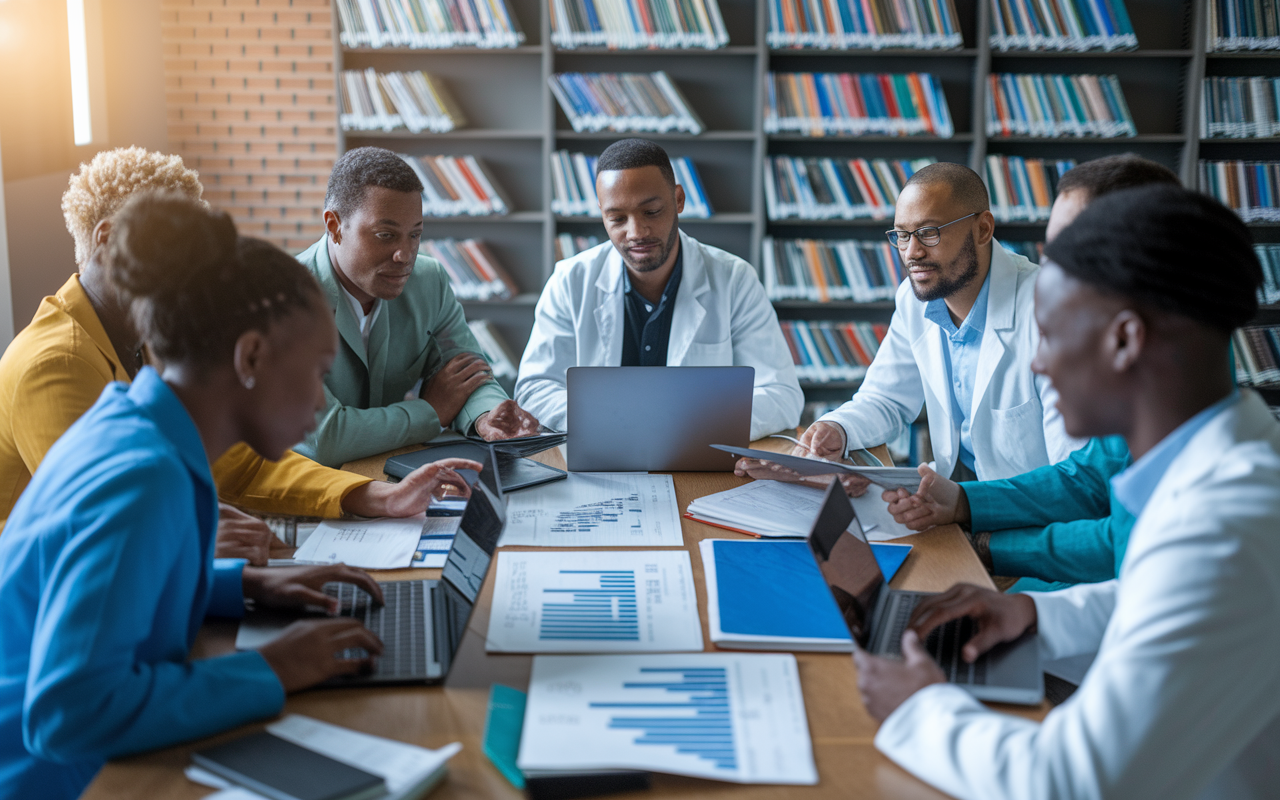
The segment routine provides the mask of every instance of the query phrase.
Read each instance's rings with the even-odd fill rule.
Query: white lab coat
[[[1034,318],[1034,284],[1038,266],[992,242],[987,314],[979,355],[970,414],[970,433],[977,476],[981,480],[1006,479],[1064,459],[1084,442],[1067,437],[1056,407],[1058,397],[1047,379],[1029,370],[1040,337]],[[896,293],[896,308],[886,337],[854,398],[820,418],[843,426],[850,449],[875,446],[895,439],[918,417],[922,406],[926,407],[933,457],[939,474],[949,477],[958,460],[960,445],[959,422],[953,418],[943,329],[924,317],[926,304],[915,297],[909,280],[904,280]]]
[[[781,430],[793,430],[798,424],[804,400],[789,350],[774,311],[754,270],[747,262],[722,250],[701,243],[681,231],[682,279],[675,300],[666,362],[668,366],[749,366],[755,368],[751,431],[752,440]],[[521,362],[515,392],[515,400],[547,426],[563,431],[567,418],[566,369],[572,366],[618,366],[621,362],[625,327],[623,261],[611,242],[605,243],[558,263],[537,304],[535,324]]]
[[[1171,463],[1136,522],[1118,580],[1034,594],[1043,655],[1054,658],[1096,652],[1097,657],[1077,692],[1039,723],[989,711],[956,686],[935,685],[918,692],[888,717],[875,737],[876,746],[900,765],[943,791],[960,798],[1027,800],[1109,798],[1167,800],[1198,797],[1246,800],[1276,797],[1280,786],[1280,498],[1280,427],[1257,394],[1247,391],[1198,431]]]

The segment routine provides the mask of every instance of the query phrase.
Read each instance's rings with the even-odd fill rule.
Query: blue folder
[[[794,540],[715,540],[713,544],[720,627],[725,634],[838,639],[848,639],[849,633],[807,543]],[[910,545],[872,542],[871,546],[886,581],[892,579],[912,549]]]

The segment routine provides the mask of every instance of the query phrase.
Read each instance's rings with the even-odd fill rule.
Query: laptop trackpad
[[[1038,689],[1041,685],[1042,679],[1039,655],[1039,643],[1035,633],[1027,632],[1014,641],[996,645],[986,654],[987,666],[987,684],[991,686],[1001,686],[1032,689]]]
[[[279,637],[290,624],[306,617],[293,612],[262,609],[248,610],[240,624],[235,641],[236,650],[250,650],[257,649]],[[323,615],[316,614],[314,618],[319,618]]]

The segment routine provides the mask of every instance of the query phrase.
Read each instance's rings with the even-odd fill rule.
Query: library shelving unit
[[[1200,86],[1205,75],[1280,75],[1280,53],[1215,54],[1207,52],[1207,11],[1203,0],[1125,0],[1140,45],[1137,50],[1104,52],[1000,51],[989,46],[991,0],[954,0],[964,42],[954,50],[870,50],[772,49],[767,45],[768,0],[719,0],[730,43],[716,50],[628,50],[587,47],[564,49],[552,46],[547,0],[508,0],[527,39],[521,47],[502,49],[347,48],[335,38],[336,70],[373,67],[380,71],[422,69],[443,80],[467,117],[468,125],[450,133],[340,132],[339,149],[374,144],[411,154],[471,154],[482,158],[513,201],[515,212],[507,216],[451,219],[427,218],[424,237],[483,237],[519,285],[521,294],[508,301],[463,303],[469,316],[493,321],[516,354],[522,352],[532,325],[534,304],[552,270],[555,234],[606,236],[598,219],[553,215],[549,154],[558,149],[598,154],[613,140],[636,134],[659,141],[673,157],[688,156],[696,163],[715,215],[709,219],[681,219],[680,226],[697,239],[729,251],[760,267],[763,237],[879,240],[890,220],[769,221],[765,210],[762,163],[767,155],[937,159],[967,164],[981,173],[987,154],[1082,160],[1131,151],[1170,166],[1193,188],[1199,158],[1277,158],[1278,140],[1201,140],[1199,126]],[[955,127],[954,137],[829,136],[817,138],[764,132],[764,85],[768,72],[928,72],[939,77]],[[987,79],[992,72],[1117,74],[1139,135],[1125,138],[1045,138],[988,136],[984,126]],[[706,125],[703,134],[575,133],[551,95],[546,79],[555,72],[646,72],[665,69]],[[781,319],[889,321],[894,304],[786,300],[774,302]],[[997,238],[1018,241],[1042,241],[1045,223],[998,223]],[[805,384],[808,400],[847,399],[857,381]],[[1258,241],[1280,241],[1280,225],[1253,225]],[[1268,309],[1259,319],[1269,325],[1280,320],[1280,309]]]

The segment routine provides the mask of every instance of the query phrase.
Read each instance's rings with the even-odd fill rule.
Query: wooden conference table
[[[445,687],[396,687],[313,690],[289,696],[284,712],[301,714],[369,733],[434,748],[459,740],[464,748],[449,763],[449,776],[431,795],[432,800],[459,798],[516,798],[522,796],[491,765],[481,750],[489,687],[495,682],[526,690],[533,656],[487,654],[484,649],[496,570],[491,568]],[[811,738],[820,781],[816,786],[745,786],[676,776],[654,775],[652,792],[616,796],[620,798],[789,798],[900,798],[904,800],[945,797],[897,767],[873,748],[876,726],[859,699],[851,656],[844,654],[797,653]],[[84,800],[116,800],[126,798],[202,798],[212,791],[188,781],[182,774],[192,751],[260,729],[262,722],[203,740],[108,763],[83,795]],[[957,526],[945,526],[900,540],[916,546],[892,583],[895,588],[940,592],[960,581],[992,587],[991,581]],[[714,650],[707,630],[706,595],[698,542],[707,538],[733,538],[735,534],[686,519],[682,521],[685,544],[691,555],[706,650]],[[674,473],[679,509],[698,497],[732,488],[746,482],[730,473]],[[214,621],[203,628],[192,657],[207,657],[232,650],[236,623]],[[381,480],[384,455],[347,464],[344,468]],[[376,573],[380,581],[439,576],[439,570],[401,570]],[[1039,719],[1048,710],[1006,706],[1001,709]],[[539,459],[563,468],[559,451],[549,451]],[[774,438],[756,444],[778,450],[788,445]]]

